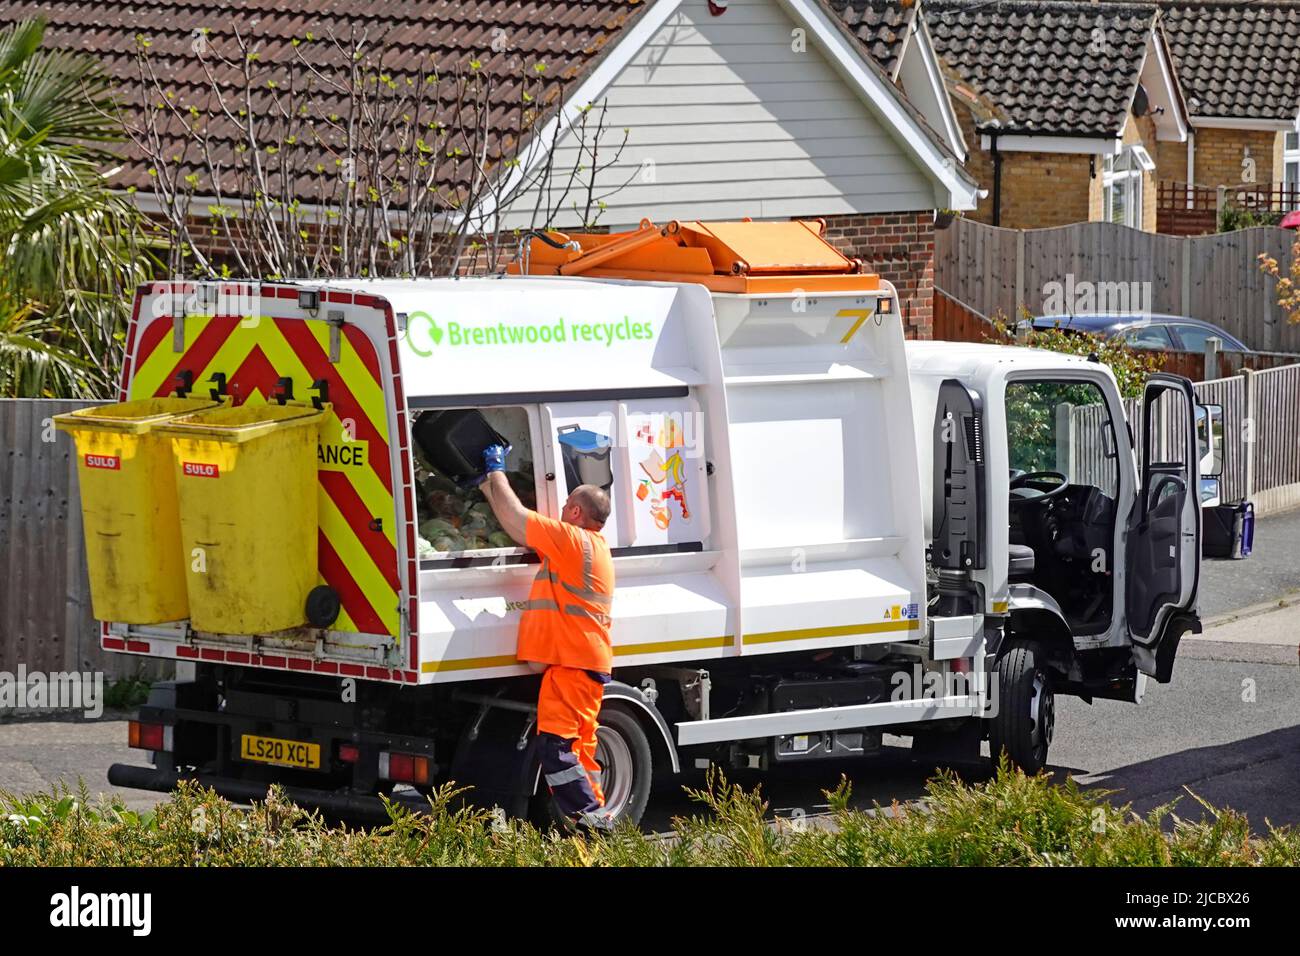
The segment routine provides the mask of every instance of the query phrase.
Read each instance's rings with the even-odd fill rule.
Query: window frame
[[[537,403],[504,402],[490,405],[476,404],[423,405],[408,409],[408,427],[412,451],[416,448],[413,438],[414,423],[423,413],[470,408],[474,408],[480,411],[499,408],[524,410],[527,419],[529,440],[531,446],[536,512],[551,517],[558,517],[547,490],[545,461],[539,459],[537,450],[542,437],[540,407]],[[429,569],[447,566],[449,562],[489,563],[499,559],[506,559],[508,563],[526,562],[533,553],[531,549],[517,544],[507,548],[489,548],[442,552],[418,557],[420,569]],[[422,513],[424,506],[418,496],[416,502],[416,534],[418,538],[420,524],[430,517]]]
[[[1300,189],[1300,131],[1292,131],[1284,134],[1283,151],[1283,184],[1296,189]]]
[[[1144,171],[1136,153],[1137,146],[1127,146],[1116,155],[1106,155],[1103,159],[1103,210],[1106,222],[1127,226],[1141,230],[1143,218],[1143,183]],[[1121,190],[1126,203],[1123,221],[1117,221],[1113,214],[1113,205],[1117,189]]]

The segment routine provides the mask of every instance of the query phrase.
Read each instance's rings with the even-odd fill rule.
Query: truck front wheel
[[[1013,765],[1030,774],[1036,774],[1046,766],[1048,751],[1054,732],[1055,708],[1051,674],[1046,665],[1046,657],[1042,643],[1030,640],[1018,640],[1009,644],[996,666],[998,701],[997,712],[990,720],[989,735],[991,756],[995,767],[1004,749]]]

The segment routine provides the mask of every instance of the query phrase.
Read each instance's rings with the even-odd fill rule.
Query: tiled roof
[[[1300,108],[1300,2],[1239,2],[1235,3],[1161,3],[1162,23],[1191,115],[1208,117],[1295,120]]]
[[[1001,131],[1028,134],[1116,136],[1123,128],[1140,73],[1146,44],[1156,19],[1156,6],[1138,4],[1010,0],[925,0],[923,14],[938,53],[954,73],[986,99],[1000,119]],[[991,128],[987,121],[978,128]]]
[[[844,23],[891,79],[895,78],[911,26],[916,17],[919,4],[913,0],[905,3],[901,0],[826,0],[826,4]]]
[[[46,44],[96,57],[117,83],[128,118],[140,116],[145,87],[139,82],[136,50],[142,38],[148,45],[148,58],[179,106],[210,110],[208,69],[212,69],[224,101],[243,88],[236,38],[256,43],[260,87],[268,77],[284,81],[277,69],[306,43],[321,51],[322,62],[339,60],[323,38],[361,30],[375,44],[386,43],[392,51],[385,69],[399,83],[422,66],[444,72],[478,61],[481,73],[501,78],[494,95],[494,119],[518,107],[524,77],[542,77],[546,85],[541,102],[552,103],[559,94],[568,95],[655,0],[317,0],[298,4],[283,0],[65,0],[11,0],[0,6],[0,25],[41,15],[47,22]],[[858,34],[859,47],[892,77],[910,13],[886,16],[869,44]],[[147,161],[128,143],[117,183],[145,190],[154,188]],[[236,125],[218,118],[210,121],[216,143],[215,158],[229,169],[234,164],[239,137]],[[438,177],[441,184],[464,182],[472,169],[467,159]],[[291,191],[309,202],[317,182],[315,173],[304,173]],[[266,110],[273,94],[268,89],[254,95],[255,109]],[[209,66],[193,51],[196,43],[207,44]],[[447,119],[452,103],[439,102],[438,119]],[[903,101],[913,119],[925,126],[918,113]],[[343,100],[321,97],[323,108]],[[221,57],[233,58],[233,62],[214,63]],[[828,7],[837,0],[818,0]]]
[[[324,38],[362,30],[374,43],[387,42],[393,54],[386,68],[398,79],[434,65],[445,73],[478,60],[482,71],[503,78],[494,95],[497,108],[520,103],[522,76],[548,77],[552,96],[586,74],[630,22],[651,5],[645,0],[312,0],[303,4],[279,0],[224,0],[220,3],[179,0],[43,0],[12,0],[0,7],[0,24],[40,16],[47,21],[46,44],[95,56],[117,82],[128,113],[138,110],[143,93],[137,75],[137,38],[147,38],[149,58],[180,105],[202,105],[208,86],[203,62],[194,52],[195,42],[206,43],[213,53],[229,57],[236,52],[236,33],[257,44],[260,66],[272,74],[277,63],[287,62],[296,43],[312,42],[327,62],[332,57]],[[147,164],[130,154],[118,180],[123,186],[150,187]],[[240,88],[237,66],[215,67],[220,87],[229,92]],[[233,156],[233,135],[219,145],[221,156]],[[444,116],[452,105],[442,102],[438,112]]]

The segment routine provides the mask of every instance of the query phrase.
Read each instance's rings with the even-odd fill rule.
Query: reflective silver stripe
[[[610,616],[591,611],[583,607],[576,605],[566,605],[563,610],[566,614],[585,617],[603,626],[609,627],[610,622]]]
[[[535,576],[535,581],[540,581],[545,580],[554,583],[559,582],[559,575],[550,570],[549,559],[544,559],[538,572]]]
[[[525,610],[559,610],[558,603],[552,600],[546,599],[530,599],[526,601],[524,606]]]
[[[590,539],[586,534],[580,535],[580,541],[583,553],[582,584],[583,588],[588,591],[594,590],[594,583],[592,579],[593,561],[593,551]]]
[[[572,782],[587,779],[587,771],[580,764],[561,771],[544,775],[546,782],[551,786],[560,786]]]
[[[611,608],[613,599],[612,596],[588,589],[584,589],[573,587],[566,582],[560,581],[561,584],[565,590],[574,595],[605,608]]]

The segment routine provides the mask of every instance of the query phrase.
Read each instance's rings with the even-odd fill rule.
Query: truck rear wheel
[[[1030,640],[1018,640],[1011,643],[997,662],[995,673],[998,684],[998,711],[990,720],[989,733],[991,757],[996,768],[1001,753],[1005,750],[1011,763],[1028,774],[1036,774],[1046,766],[1048,752],[1054,731],[1055,711],[1051,672],[1046,667],[1046,657],[1041,643]]]
[[[606,802],[605,807],[616,823],[626,820],[638,825],[649,801],[653,774],[653,756],[649,740],[637,718],[618,706],[605,706],[599,716],[596,758],[602,769],[601,786]],[[557,824],[564,824],[543,782],[534,802],[542,812],[532,814],[534,818]]]

